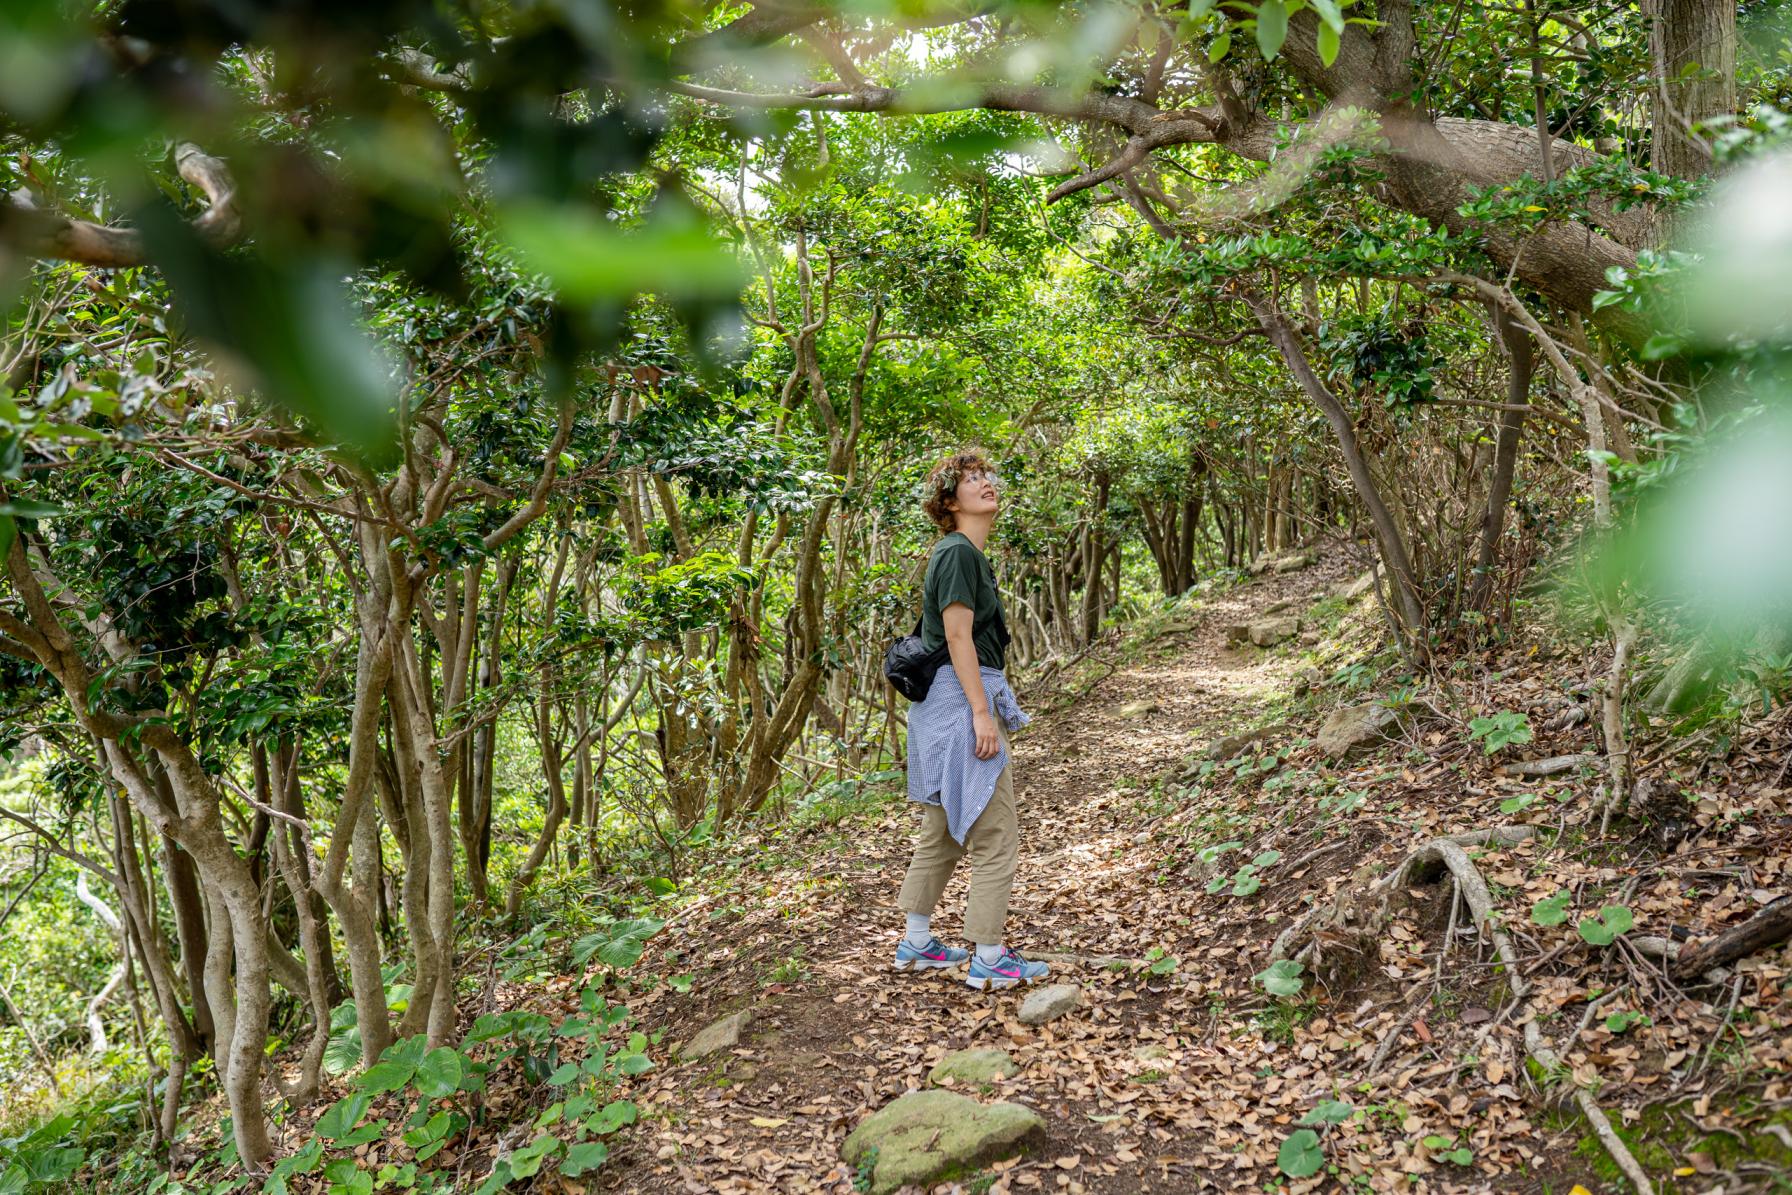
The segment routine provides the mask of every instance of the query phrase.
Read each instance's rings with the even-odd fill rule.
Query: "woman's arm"
[[[981,679],[979,660],[972,637],[974,614],[970,607],[962,603],[952,603],[941,612],[945,636],[952,667],[972,707],[975,739],[974,753],[978,759],[991,759],[999,750],[998,732]]]

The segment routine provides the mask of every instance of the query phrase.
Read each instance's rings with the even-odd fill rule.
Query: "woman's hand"
[[[974,754],[980,761],[992,758],[998,753],[1000,745],[995,720],[987,710],[977,710],[973,716],[973,728],[975,737]]]

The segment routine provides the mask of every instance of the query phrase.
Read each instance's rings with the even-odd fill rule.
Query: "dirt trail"
[[[1270,696],[1287,688],[1296,657],[1225,645],[1224,629],[1286,601],[1301,610],[1350,573],[1351,563],[1339,558],[1219,594],[1093,684],[1041,708],[1036,695],[1020,694],[1035,719],[1014,746],[1024,843],[1010,919],[1010,942],[1025,953],[1139,958],[1154,945],[1181,959],[1178,970],[1158,977],[1059,956],[1050,979],[1084,985],[1083,1008],[1051,1025],[1032,1029],[1014,1020],[1021,993],[974,993],[960,974],[899,974],[887,968],[902,921],[894,903],[907,858],[915,811],[894,799],[884,816],[810,858],[785,860],[737,898],[743,912],[704,926],[699,912],[655,942],[699,978],[699,991],[658,1001],[646,1019],[672,1022],[667,1041],[680,1040],[721,1013],[752,1005],[756,1016],[740,1047],[726,1055],[665,1069],[639,1098],[658,1106],[602,1185],[631,1190],[852,1190],[851,1176],[838,1158],[841,1141],[862,1116],[924,1080],[944,1053],[982,1045],[1006,1048],[1023,1068],[994,1094],[1032,1106],[1046,1116],[1048,1138],[1016,1164],[992,1166],[993,1189],[1120,1192],[1230,1189],[1262,1183],[1266,1127],[1275,1114],[1240,1101],[1238,1079],[1289,1048],[1251,1036],[1231,1041],[1223,1009],[1198,991],[1206,956],[1223,971],[1241,942],[1215,940],[1200,910],[1201,888],[1180,877],[1154,882],[1164,855],[1136,801],[1137,789],[1173,769],[1208,739],[1259,722]],[[947,890],[933,925],[943,940],[958,942],[966,882],[962,870]],[[1282,1080],[1248,1081],[1273,1096]]]

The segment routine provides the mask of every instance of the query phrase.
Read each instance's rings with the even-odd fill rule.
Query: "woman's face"
[[[985,515],[993,517],[999,510],[1000,477],[991,469],[987,470],[976,470],[966,473],[957,486],[950,508],[957,513],[969,515]]]

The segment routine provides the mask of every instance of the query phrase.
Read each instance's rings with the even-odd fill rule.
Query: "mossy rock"
[[[1721,1173],[1747,1162],[1792,1173],[1792,1148],[1781,1134],[1792,1135],[1792,1112],[1779,1111],[1755,1123],[1743,1123],[1722,1132],[1705,1132],[1681,1115],[1691,1101],[1647,1106],[1634,1124],[1613,1123],[1614,1130],[1647,1172],[1659,1177],[1661,1192],[1681,1192],[1706,1189],[1702,1184],[1694,1186],[1694,1175],[1684,1184],[1669,1175],[1693,1160],[1693,1155],[1702,1155]],[[1598,1138],[1587,1131],[1574,1150],[1601,1180],[1611,1183],[1623,1183],[1623,1175]],[[1578,1124],[1577,1118],[1565,1113],[1552,1119],[1559,1128]],[[1738,1103],[1752,1103],[1742,1096]]]
[[[957,1051],[942,1058],[929,1072],[929,1083],[940,1084],[948,1080],[964,1084],[984,1086],[1019,1074],[1020,1066],[1005,1050],[988,1048]]]
[[[983,1104],[967,1096],[944,1090],[911,1092],[890,1103],[859,1125],[848,1137],[841,1153],[848,1164],[857,1170],[872,1152],[869,1195],[886,1195],[907,1184],[924,1185],[1018,1151],[1025,1139],[1043,1129],[1043,1120],[1035,1111],[1010,1102]]]

